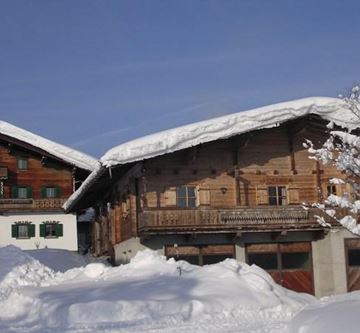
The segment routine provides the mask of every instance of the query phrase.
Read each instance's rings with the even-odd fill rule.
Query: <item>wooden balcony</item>
[[[228,209],[190,209],[182,210],[178,209],[170,210],[147,210],[139,214],[138,224],[139,232],[146,234],[161,234],[184,233],[192,232],[195,233],[206,233],[214,231],[219,232],[264,231],[303,230],[319,230],[323,229],[313,216],[318,215],[322,216],[321,211],[317,209],[306,210],[298,206],[288,206],[272,207],[251,207]],[[327,217],[326,222],[333,224],[335,223],[331,218]]]
[[[62,206],[67,199],[54,198],[44,199],[33,199],[0,199],[0,212],[11,211],[62,211]]]

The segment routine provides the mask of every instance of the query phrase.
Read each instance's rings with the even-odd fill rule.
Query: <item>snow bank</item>
[[[138,253],[129,264],[112,268],[99,264],[91,264],[82,268],[75,268],[55,277],[53,286],[21,289],[24,301],[18,315],[7,318],[6,325],[2,327],[4,332],[10,327],[15,329],[27,323],[37,327],[44,331],[55,329],[62,331],[68,330],[85,332],[92,326],[91,332],[101,332],[109,328],[137,332],[143,328],[176,327],[190,322],[197,325],[215,325],[222,321],[230,322],[237,327],[267,327],[275,323],[277,328],[287,322],[306,305],[315,301],[314,297],[289,291],[276,284],[266,272],[256,266],[251,266],[229,259],[221,263],[202,267],[194,266],[182,261],[169,260],[153,251],[147,250]],[[26,304],[38,310],[25,313]],[[0,303],[1,308],[5,303]]]
[[[332,122],[338,125],[351,129],[356,127],[356,119],[353,113],[347,109],[345,103],[340,99],[320,97],[311,97],[272,105],[219,117],[204,121],[160,132],[124,143],[109,150],[100,160],[102,166],[108,168],[116,165],[139,161],[172,152],[220,139],[225,139],[236,135],[255,130],[266,128],[275,127],[284,122],[311,114],[316,114],[324,119]],[[65,210],[69,209],[73,202],[86,191],[90,183],[96,179],[100,173],[102,168],[99,165],[77,191],[68,199],[64,206]]]
[[[49,281],[55,277],[55,273],[49,268],[43,265],[38,261],[20,249],[12,245],[0,247],[0,300],[6,298],[10,295],[12,291],[17,290],[21,287],[26,286],[36,286],[47,285]]]
[[[23,252],[38,260],[42,264],[57,272],[64,272],[72,268],[86,266],[89,262],[90,258],[71,251],[59,249],[37,249],[35,250],[28,250]]]
[[[359,313],[360,305],[360,292],[354,292],[348,294],[325,298],[315,303],[310,305],[298,314],[291,323],[289,333],[336,333],[340,332],[353,333],[359,333],[360,319]]]
[[[73,165],[83,169],[91,171],[94,169],[98,162],[95,158],[76,150],[66,146],[59,144],[47,139],[25,130],[8,123],[4,121],[0,121],[0,133],[9,137],[14,138],[28,144],[41,149],[58,158]]]

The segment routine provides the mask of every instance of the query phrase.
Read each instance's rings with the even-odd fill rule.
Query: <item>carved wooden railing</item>
[[[321,229],[321,227],[314,217],[315,210],[306,210],[301,207],[283,207],[251,207],[228,209],[196,209],[182,210],[178,209],[170,210],[146,210],[139,214],[138,219],[138,225],[139,231],[171,231],[192,230],[196,231],[215,230],[253,230],[276,229]]]
[[[28,198],[30,199],[0,199],[0,211],[15,210],[13,211],[20,210],[61,210],[64,203],[66,199],[55,198],[41,199],[34,199]]]

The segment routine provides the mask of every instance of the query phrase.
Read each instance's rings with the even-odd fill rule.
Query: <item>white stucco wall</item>
[[[65,249],[73,251],[78,251],[77,236],[77,231],[76,216],[72,214],[52,213],[27,213],[21,214],[17,213],[13,214],[0,215],[0,246],[8,245],[11,244],[19,247],[25,250],[37,248],[37,243],[39,248],[43,248],[47,247],[50,248]],[[14,223],[20,221],[28,221],[35,225],[35,236],[27,239],[22,239],[12,238],[12,232],[11,227]],[[45,221],[57,221],[63,225],[63,236],[56,238],[48,238],[40,237],[40,225]]]
[[[345,229],[333,229],[322,239],[312,242],[313,260],[314,275],[315,295],[319,297],[343,293],[347,292],[347,277],[346,266],[345,241],[346,238],[355,238],[356,236]]]

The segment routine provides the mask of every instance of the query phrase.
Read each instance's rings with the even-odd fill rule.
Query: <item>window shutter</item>
[[[40,188],[40,192],[41,198],[46,198],[46,188],[47,187],[43,186]]]
[[[29,226],[28,224],[29,232],[29,237],[35,237],[35,226],[34,224],[30,224]]]
[[[33,197],[32,188],[31,186],[27,186],[27,198],[32,198]]]
[[[268,187],[266,186],[258,186],[256,189],[256,199],[257,205],[267,205],[269,204],[268,193]]]
[[[291,204],[298,204],[300,203],[299,194],[299,188],[297,187],[289,187],[288,190],[288,203]]]
[[[18,238],[18,226],[14,224],[13,226],[12,224],[12,238]]]
[[[40,237],[45,237],[45,224],[40,224],[39,229],[40,233]]]
[[[172,187],[170,188],[164,192],[165,205],[168,206],[176,206],[176,188],[174,187]]]
[[[18,198],[18,190],[17,186],[12,186],[11,191],[11,197],[14,198]]]
[[[201,205],[210,205],[210,190],[209,186],[198,186],[197,189],[196,197],[197,201],[197,206]]]
[[[61,197],[61,188],[59,186],[55,186],[55,197],[57,198]]]
[[[61,224],[56,224],[56,236],[58,237],[62,237],[63,235],[63,225]]]

